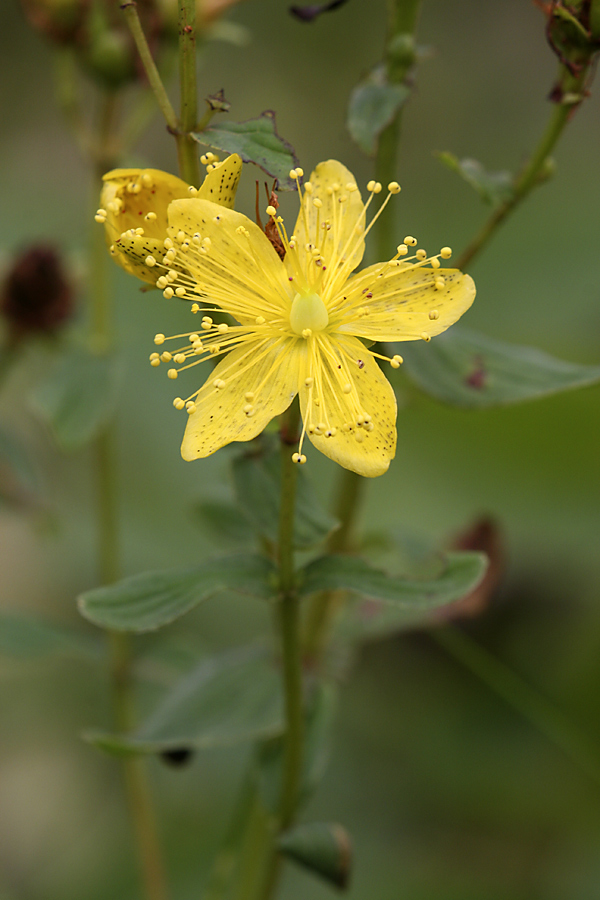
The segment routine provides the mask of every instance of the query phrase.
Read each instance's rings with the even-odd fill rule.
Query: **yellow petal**
[[[459,319],[471,305],[475,296],[475,286],[471,277],[454,269],[445,269],[388,267],[378,264],[365,270],[350,280],[343,289],[343,297],[336,298],[334,304],[339,302],[339,310],[330,315],[330,324],[336,331],[382,341],[401,341],[422,339],[423,335],[434,336],[444,331]]]
[[[252,339],[235,348],[214,369],[195,400],[196,410],[189,418],[181,449],[182,457],[188,461],[209,456],[223,446],[235,441],[248,441],[260,434],[271,419],[286,410],[298,391],[300,356],[296,349],[298,342],[292,339],[268,339]],[[223,387],[216,389],[213,383],[218,380],[225,382]]]
[[[253,324],[258,316],[281,325],[286,321],[293,296],[285,267],[264,233],[246,216],[206,200],[193,199],[174,201],[169,208],[169,233],[174,239],[181,231],[191,243],[185,255],[185,264],[200,291],[243,324]]]
[[[203,199],[210,200],[228,208],[233,208],[237,189],[242,169],[242,161],[238,154],[232,154],[222,161],[214,165],[213,169],[207,174],[202,185],[198,190],[197,197]]]
[[[110,255],[127,271],[153,286],[162,270],[146,266],[146,256],[160,254],[160,260],[164,252],[163,243],[167,230],[167,209],[172,200],[190,196],[189,187],[184,181],[169,173],[152,169],[116,169],[104,175],[100,204],[107,214],[105,226],[107,245],[115,248]],[[139,227],[145,229],[142,238],[134,239],[130,236],[121,240],[121,235]]]
[[[347,184],[357,188],[354,176],[346,167],[336,160],[329,160],[318,164],[310,177],[312,193],[303,192],[302,205],[295,227],[296,245],[303,269],[310,276],[317,277],[319,270],[312,261],[311,251],[306,249],[307,245],[320,250],[323,262],[327,266],[323,292],[325,302],[339,280],[345,280],[360,263],[364,253],[364,206],[358,189],[348,191]],[[319,209],[315,204],[315,199],[323,204]]]
[[[366,477],[375,477],[385,473],[395,455],[396,439],[395,427],[397,406],[394,391],[375,361],[356,338],[337,339],[326,335],[320,339],[327,342],[327,353],[321,353],[322,371],[315,378],[312,395],[319,394],[320,405],[310,407],[310,391],[302,379],[300,398],[302,416],[307,426],[319,424],[318,415],[329,429],[336,428],[332,437],[308,433],[308,437],[316,448],[342,466]],[[357,419],[360,412],[371,415],[373,430],[358,426]],[[346,393],[348,385],[352,390]]]

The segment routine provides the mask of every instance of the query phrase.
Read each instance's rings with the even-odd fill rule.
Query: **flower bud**
[[[71,43],[80,28],[88,5],[87,0],[21,0],[27,18],[30,25],[57,43]]]
[[[14,344],[31,334],[38,333],[52,334],[57,331],[71,315],[73,310],[73,291],[58,252],[49,245],[39,244],[28,247],[16,257],[6,275],[0,293],[0,313],[7,325],[9,342]]]

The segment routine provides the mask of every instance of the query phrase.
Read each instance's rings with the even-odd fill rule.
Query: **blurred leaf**
[[[269,176],[278,180],[280,190],[295,190],[296,184],[289,176],[289,171],[297,165],[294,148],[277,134],[275,113],[268,109],[257,118],[243,122],[219,121],[218,125],[210,125],[204,130],[192,135],[198,142],[229,154],[236,153],[246,162],[255,163]]]
[[[483,201],[491,205],[497,205],[511,198],[513,189],[513,177],[509,171],[487,172],[479,161],[469,158],[459,159],[453,154],[449,152],[441,152],[436,154],[442,163],[455,172],[475,190]]]
[[[469,408],[483,408],[514,403],[600,382],[600,366],[579,365],[556,359],[538,349],[501,342],[456,326],[428,343],[414,342],[401,344],[407,373],[423,391],[446,403]]]
[[[255,645],[240,648],[206,659],[168,692],[151,716],[131,735],[119,735],[96,731],[85,733],[85,739],[108,752],[116,754],[163,753],[170,750],[176,751],[224,747],[240,742],[273,736],[283,729],[283,703],[281,691],[281,677],[269,653],[264,647]]]
[[[384,67],[377,67],[365,80],[355,87],[350,96],[347,119],[347,126],[351,136],[363,152],[369,155],[375,154],[378,136],[392,120],[410,96],[410,88],[404,84],[390,84],[386,82]]]
[[[100,649],[96,641],[74,630],[58,626],[30,616],[2,613],[0,617],[0,653],[10,657],[27,658],[34,658],[46,656],[60,656],[92,658],[99,658]]]
[[[427,580],[410,580],[393,576],[372,567],[363,559],[346,556],[326,556],[318,558],[305,567],[299,589],[301,595],[305,596],[324,590],[345,590],[406,608],[434,608],[463,596],[474,588],[483,576],[488,562],[481,553],[459,553],[449,553],[444,556],[444,567],[438,576]]]
[[[352,642],[385,637],[407,630],[425,626],[431,624],[432,618],[431,611],[427,608],[415,609],[403,608],[378,600],[360,598],[348,605],[335,627],[335,634],[344,641]]]
[[[309,823],[297,826],[279,837],[278,845],[283,854],[315,874],[319,875],[338,888],[343,889],[347,888],[351,871],[352,859],[352,847],[349,835],[341,825],[333,823]]]
[[[250,451],[236,457],[233,462],[234,487],[239,505],[261,534],[274,543],[278,539],[281,471],[281,451],[270,442],[263,439],[258,445],[251,445]],[[338,522],[323,508],[303,468],[298,468],[294,534],[294,544],[297,549],[304,549],[318,545],[338,526]]]
[[[79,596],[78,605],[83,616],[99,626],[116,630],[142,632],[156,629],[173,621],[207,598],[221,591],[231,590],[267,599],[273,596],[275,591],[271,584],[271,577],[274,570],[273,564],[264,557],[256,555],[239,555],[209,561],[194,567],[141,573],[110,586],[94,589]]]
[[[15,435],[0,426],[0,506],[5,505],[10,507],[26,509],[36,506],[36,495],[39,489],[38,478],[31,463],[28,452],[22,443]]]
[[[50,427],[57,443],[63,450],[72,451],[78,449],[94,438],[108,421],[116,407],[121,368],[113,357],[96,355],[82,347],[71,347],[63,355],[47,379],[34,390],[31,400],[34,410]]]
[[[302,779],[300,789],[300,803],[306,802],[315,791],[325,772],[329,758],[335,713],[337,708],[337,687],[333,683],[321,681],[316,684],[312,693],[305,723],[305,731]],[[259,765],[260,787],[264,803],[271,812],[276,813],[281,793],[281,780],[284,745],[282,736],[263,743],[259,753]]]
[[[253,531],[250,523],[243,512],[231,503],[219,501],[205,501],[194,504],[193,511],[198,522],[209,531],[211,536],[221,543],[225,542],[233,544],[247,543],[253,538]]]
[[[348,0],[328,0],[328,2],[304,5],[293,5],[289,7],[290,13],[301,21],[308,22],[314,22],[323,12],[333,11],[345,4]]]

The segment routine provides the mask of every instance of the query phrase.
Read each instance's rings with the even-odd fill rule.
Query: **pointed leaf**
[[[62,357],[45,381],[35,389],[31,398],[33,409],[50,427],[57,444],[64,450],[71,451],[81,448],[99,433],[111,416],[116,406],[121,369],[113,357],[96,355],[81,347],[71,347]]]
[[[0,617],[0,653],[10,657],[27,658],[36,658],[46,656],[61,656],[98,659],[101,655],[100,648],[94,640],[72,629],[56,625],[30,616],[2,613]]]
[[[351,136],[363,152],[370,155],[375,154],[378,136],[392,120],[410,96],[410,88],[404,84],[390,84],[386,82],[384,68],[378,67],[361,83],[355,87],[350,96],[347,121],[347,126]]]
[[[580,365],[557,359],[537,349],[502,342],[456,326],[428,343],[403,343],[401,350],[408,374],[422,390],[443,402],[467,408],[484,408],[515,403],[593,384],[600,383],[600,366]]]
[[[123,736],[95,731],[84,734],[85,739],[112,754],[150,754],[176,751],[222,747],[245,741],[272,736],[281,732],[284,726],[281,677],[270,655],[263,646],[251,646],[236,649],[205,660],[166,694],[152,715],[131,735]]]
[[[268,109],[257,118],[243,122],[234,122],[227,120],[219,120],[218,124],[209,125],[204,131],[191,134],[200,143],[229,154],[236,153],[246,162],[255,163],[269,176],[278,180],[280,190],[295,190],[296,184],[289,176],[289,171],[297,165],[297,161],[294,148],[277,133],[275,113]]]
[[[279,448],[274,448],[270,442],[263,440],[257,447],[252,445],[251,452],[238,456],[233,463],[234,485],[239,505],[261,534],[274,543],[278,537],[279,519],[281,471],[281,454]],[[303,549],[318,545],[338,526],[337,520],[324,510],[303,468],[299,468],[297,475],[298,479],[294,531],[294,544],[296,548]]]
[[[195,567],[142,573],[109,586],[88,591],[78,598],[79,609],[83,616],[99,626],[116,630],[140,632],[153,630],[171,622],[190,610],[200,602],[221,591],[231,590],[267,599],[273,596],[275,591],[272,585],[273,564],[267,558],[256,555],[240,555],[209,561]]]
[[[498,205],[512,197],[513,189],[513,177],[509,171],[491,172],[486,171],[482,164],[476,160],[468,158],[460,159],[450,152],[442,152],[437,154],[440,161],[457,174],[473,188],[484,202],[493,205]]]
[[[313,873],[319,875],[331,884],[340,889],[347,889],[351,871],[352,859],[352,847],[349,835],[341,825],[333,823],[310,823],[298,826],[282,835],[278,843],[282,853]]]
[[[391,576],[381,570],[371,567],[365,560],[347,556],[326,556],[316,559],[305,567],[299,589],[303,596],[326,590],[346,590],[363,596],[408,608],[434,608],[462,597],[474,588],[483,576],[487,565],[486,557],[480,553],[448,553],[444,558],[444,566],[438,576],[427,580],[412,580]]]

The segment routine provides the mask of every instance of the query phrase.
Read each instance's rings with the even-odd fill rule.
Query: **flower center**
[[[297,293],[293,301],[289,319],[291,328],[296,334],[306,336],[305,332],[317,332],[322,330],[328,325],[329,315],[321,297],[315,293]]]

